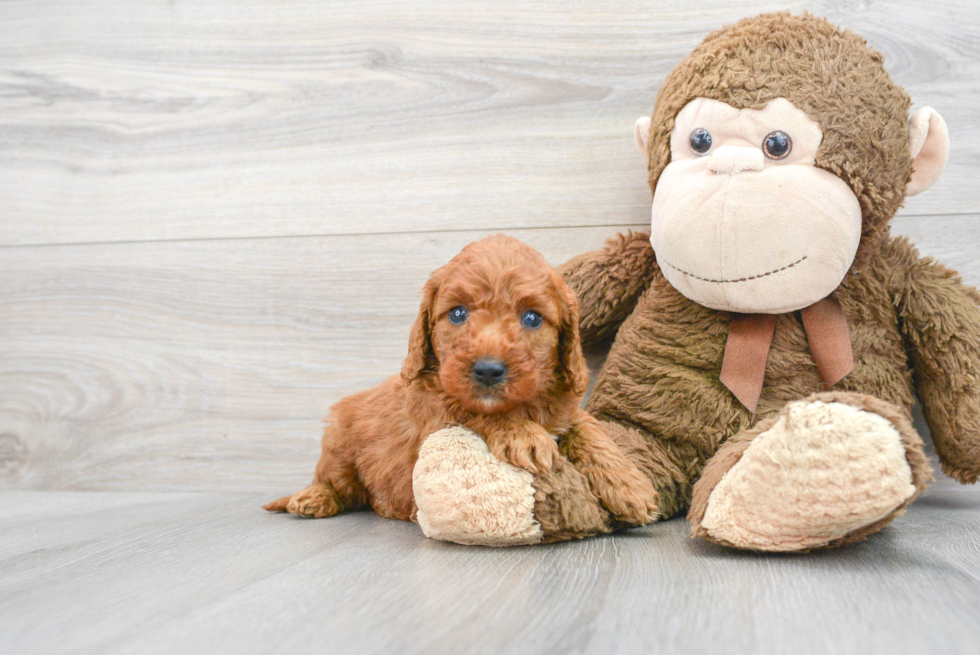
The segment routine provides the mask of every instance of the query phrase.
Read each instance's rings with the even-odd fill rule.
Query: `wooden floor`
[[[308,483],[317,456],[320,422],[330,404],[399,370],[424,278],[471,240],[502,230],[531,243],[555,264],[595,247],[618,231],[648,226],[650,197],[642,158],[633,150],[633,122],[650,111],[663,78],[709,31],[745,16],[771,10],[811,11],[857,31],[884,54],[888,69],[919,106],[935,107],[949,124],[952,148],[948,170],[933,188],[905,203],[892,228],[980,285],[980,3],[957,0],[752,0],[481,1],[413,0],[208,0],[0,0],[0,655],[39,653],[655,652],[660,653],[980,653],[980,490],[941,481],[888,530],[866,543],[835,551],[783,557],[746,555],[691,542],[683,519],[616,536],[573,544],[506,550],[465,548],[424,540],[417,527],[362,514],[318,522],[265,514],[257,505]]]
[[[931,490],[891,526],[868,542],[834,551],[787,556],[746,555],[688,539],[686,520],[673,520],[621,535],[553,546],[500,549],[465,547],[427,540],[416,525],[361,512],[318,521],[264,513],[258,505],[268,499],[261,494],[15,491],[0,496],[0,652],[21,655],[147,653],[699,653],[976,654],[980,639],[980,494],[944,481]]]

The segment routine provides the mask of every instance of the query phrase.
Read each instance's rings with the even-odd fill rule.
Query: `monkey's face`
[[[781,313],[801,309],[829,295],[841,283],[856,254],[862,231],[861,205],[848,185],[838,177],[813,165],[823,136],[820,126],[785,98],[774,100],[761,110],[737,109],[719,101],[701,98],[687,104],[677,116],[670,139],[671,159],[658,180],[653,200],[651,242],[665,277],[679,292],[697,303],[714,309],[747,313]]]

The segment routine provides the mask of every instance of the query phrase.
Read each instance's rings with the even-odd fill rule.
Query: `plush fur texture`
[[[472,545],[502,546],[516,544],[540,543],[545,535],[534,515],[535,490],[532,484],[533,475],[527,471],[508,465],[494,457],[478,435],[459,426],[453,426],[432,434],[423,442],[413,474],[413,485],[415,500],[418,507],[417,520],[424,533],[431,538]]]
[[[670,161],[659,177],[651,213],[651,241],[663,274],[682,294],[701,305],[723,311],[776,314],[803,309],[829,296],[847,274],[862,237],[861,205],[849,186],[834,174],[814,166],[822,138],[821,126],[783,97],[772,101],[764,109],[736,108],[716,100],[697,97],[675,118]],[[775,127],[792,135],[792,148],[779,161],[765,156],[761,145]],[[690,135],[699,128],[713,136],[709,152],[699,153],[690,148]]]
[[[596,264],[612,259],[636,260],[637,246],[646,246],[647,259],[636,271],[652,270],[646,291],[635,299],[628,319],[622,323],[586,408],[602,420],[621,447],[652,477],[660,494],[662,515],[669,516],[688,508],[693,484],[705,464],[723,442],[781,410],[786,403],[823,390],[798,314],[779,315],[757,415],[750,414],[718,380],[730,320],[728,314],[697,306],[674,290],[660,274],[645,234],[632,234],[612,240],[605,249],[591,256],[587,267],[579,257],[564,268],[571,286],[587,285],[592,295],[608,280],[595,276]],[[980,415],[976,370],[980,370],[980,297],[940,264],[920,257],[906,239],[891,239],[858,275],[850,275],[836,292],[847,317],[854,351],[855,369],[837,388],[883,399],[908,419],[918,390],[945,473],[963,482],[975,482],[980,471],[980,426],[967,417]],[[601,334],[611,326],[605,322],[624,312],[628,297],[617,296],[619,276],[609,278],[610,292],[592,313],[588,307],[582,324]]]
[[[925,476],[919,475],[921,486],[914,485],[915,473],[928,473],[928,466],[914,472],[911,460],[921,455],[922,444],[909,423],[902,416],[884,417],[892,411],[883,402],[869,411],[872,399],[858,395],[848,404],[848,394],[830,393],[787,404],[778,415],[753,428],[755,435],[719,479],[713,479],[725,458],[721,453],[740,437],[730,439],[710,461],[695,487],[690,514],[693,535],[742,548],[791,551],[820,547],[839,540],[868,524],[896,516],[925,485]]]
[[[651,124],[648,170],[651,189],[655,189],[661,172],[670,161],[670,138],[676,116],[692,99],[703,97],[720,101],[736,108],[762,109],[775,98],[786,98],[824,128],[824,136],[815,160],[816,165],[846,182],[859,200],[865,220],[860,252],[866,255],[875,251],[888,234],[888,222],[903,201],[912,170],[908,139],[908,117],[911,101],[907,93],[893,82],[884,68],[882,55],[869,49],[864,38],[809,15],[778,13],[748,18],[711,34],[669,74],[659,92]]]
[[[769,417],[726,441],[705,468],[695,487],[688,517],[692,527],[692,535],[729,546],[748,547],[745,543],[736,544],[710,533],[704,525],[704,517],[714,491],[757,440],[793,409],[812,404],[847,406],[854,409],[851,418],[865,414],[872,426],[891,425],[899,440],[898,444],[881,443],[881,434],[865,440],[859,429],[845,421],[824,421],[824,429],[812,431],[797,430],[804,439],[818,439],[825,448],[819,457],[837,459],[816,470],[832,477],[835,487],[828,492],[815,485],[808,504],[780,507],[774,512],[759,512],[757,523],[771,524],[788,520],[797,524],[796,540],[781,540],[776,550],[804,550],[825,546],[837,546],[857,541],[879,530],[903,513],[906,507],[924,490],[932,479],[932,471],[921,440],[906,416],[892,405],[866,395],[843,392],[826,392],[812,395],[803,400],[788,404],[778,415]],[[880,518],[859,528],[847,529],[846,522],[857,516],[874,515],[866,506],[881,501],[880,479],[893,483],[893,489],[906,489],[907,496],[890,502],[892,508]],[[890,450],[899,444],[904,460],[893,466],[881,466],[888,460],[877,456],[879,450]],[[852,467],[852,485],[842,485],[841,467]],[[791,438],[784,445],[802,455],[805,449],[798,439]],[[813,521],[821,522],[823,530],[813,529]],[[867,469],[877,464],[881,470],[875,472]],[[768,460],[775,462],[780,458],[769,455]],[[870,447],[871,453],[861,451]]]
[[[761,108],[777,97],[787,98],[821,125],[824,135],[814,165],[843,179],[859,200],[863,218],[862,236],[855,261],[834,294],[845,314],[853,348],[854,370],[834,387],[848,394],[843,402],[883,417],[898,427],[916,493],[931,473],[907,426],[916,394],[920,398],[944,472],[963,483],[977,482],[980,463],[980,296],[940,264],[919,256],[908,240],[888,237],[888,223],[903,200],[912,169],[908,124],[909,97],[887,77],[880,55],[868,49],[862,38],[808,15],[772,14],[748,19],[711,35],[671,73],[658,96],[649,138],[649,179],[653,190],[670,158],[669,140],[675,116],[692,99],[705,96],[739,108]],[[712,491],[759,435],[764,434],[787,404],[824,391],[798,313],[778,314],[760,402],[753,415],[718,381],[731,317],[686,299],[665,280],[646,234],[630,234],[610,240],[603,249],[574,258],[560,269],[581,300],[583,342],[588,348],[614,335],[614,340],[587,407],[658,488],[662,516],[668,517],[690,508],[696,536],[713,538],[701,522]],[[866,537],[889,522],[914,497],[914,493],[880,517],[870,510],[849,534],[806,542],[776,544],[773,550],[835,545]],[[692,491],[700,478],[699,492],[692,507]],[[831,478],[827,488],[847,481]]]
[[[426,284],[401,375],[393,377],[373,389],[345,398],[333,407],[322,439],[322,452],[312,486],[267,505],[266,509],[320,518],[369,506],[385,518],[414,519],[417,510],[412,487],[413,470],[424,438],[448,426],[462,426],[481,436],[497,460],[538,474],[550,471],[560,451],[555,436],[588,481],[591,490],[613,514],[630,523],[645,524],[656,518],[656,495],[649,480],[623,455],[597,421],[578,407],[588,383],[588,370],[580,348],[577,301],[566,284],[535,249],[500,234],[469,245],[446,265],[434,272]],[[507,366],[503,382],[489,387],[476,382],[474,364],[491,358]],[[541,325],[530,328],[520,322],[528,310],[541,314]],[[449,312],[459,306],[467,309],[466,320],[453,324]]]
[[[481,437],[464,428],[455,426],[437,432],[426,439],[420,451],[413,478],[419,525],[428,537],[464,544],[494,546],[547,543],[589,537],[630,527],[630,523],[613,518],[592,490],[586,477],[570,462],[568,449],[561,447],[562,455],[554,460],[552,468],[532,476],[526,471],[501,462],[491,455]]]

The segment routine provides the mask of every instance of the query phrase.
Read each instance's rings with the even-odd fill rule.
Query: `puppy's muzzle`
[[[476,361],[472,367],[472,374],[475,381],[480,385],[486,387],[493,387],[498,385],[505,379],[507,372],[507,367],[501,360],[488,358],[484,358]]]

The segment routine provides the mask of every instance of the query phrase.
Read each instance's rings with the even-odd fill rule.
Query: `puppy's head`
[[[588,369],[580,348],[577,304],[573,293],[538,252],[514,238],[498,235],[470,244],[446,265],[434,272],[424,287],[419,315],[412,329],[409,352],[401,374],[407,384],[424,374],[437,376],[441,388],[469,410],[484,413],[501,413],[550,395],[570,392],[580,397],[588,386]]]

